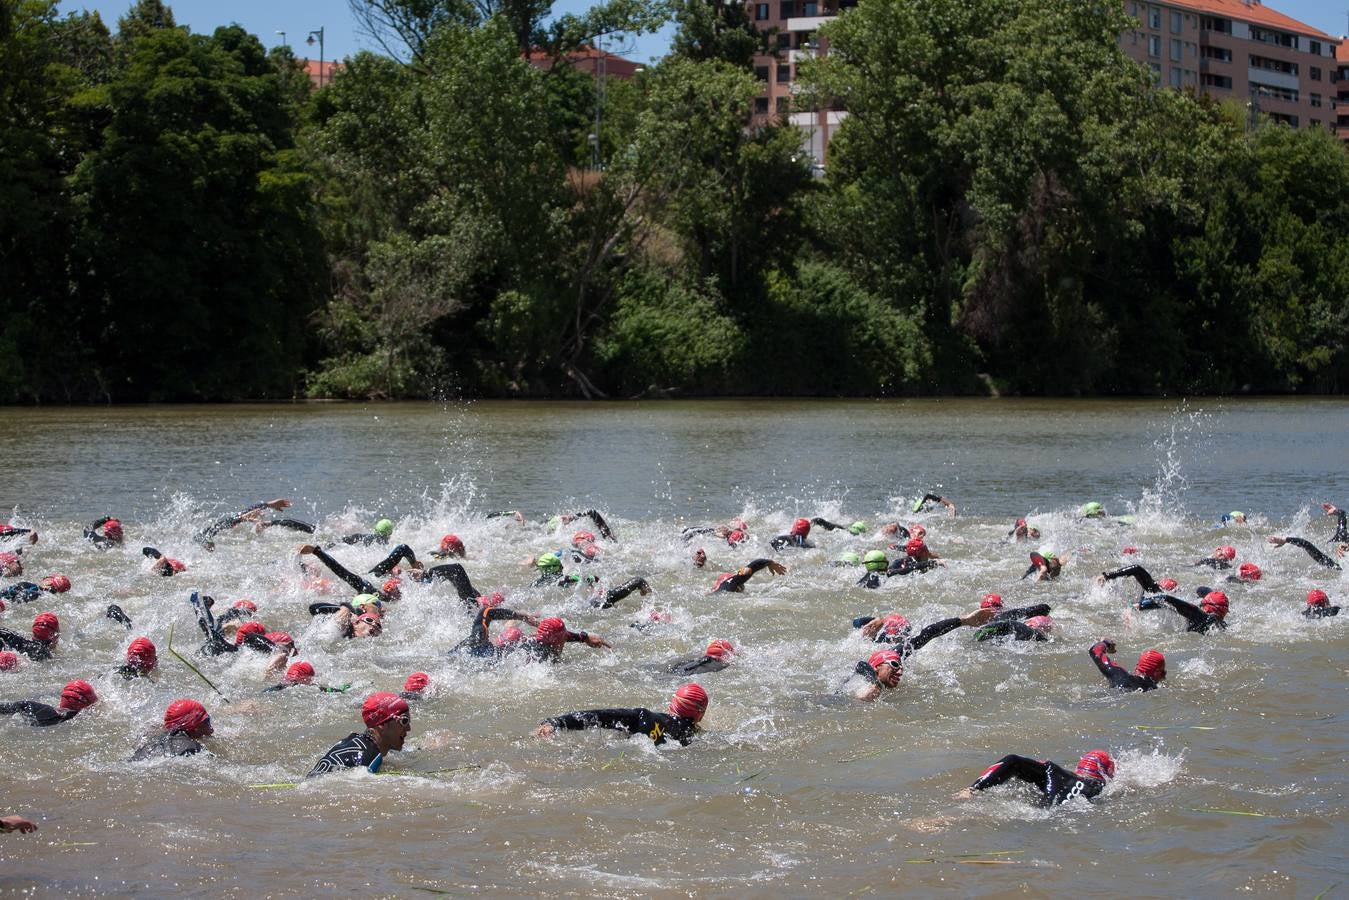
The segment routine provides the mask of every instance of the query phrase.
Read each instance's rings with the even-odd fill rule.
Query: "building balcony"
[[[1255,84],[1295,91],[1299,90],[1300,86],[1299,77],[1296,75],[1283,73],[1260,68],[1248,67],[1248,79],[1250,83]]]
[[[786,30],[792,32],[811,32],[823,25],[835,19],[836,15],[818,15],[788,18],[786,25]]]

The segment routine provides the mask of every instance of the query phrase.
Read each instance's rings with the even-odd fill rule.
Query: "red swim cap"
[[[504,646],[518,642],[524,638],[524,632],[517,626],[512,624],[503,630],[502,634],[496,642],[497,646]]]
[[[297,661],[289,666],[285,673],[284,679],[287,684],[310,684],[315,675],[314,667],[309,662],[303,661]]]
[[[155,646],[148,637],[138,637],[131,642],[126,651],[126,664],[131,668],[143,674],[153,671],[157,665],[157,651]]]
[[[743,530],[737,529],[729,532],[726,538],[728,544],[733,546],[745,540],[747,536]]]
[[[1027,520],[1024,518],[1018,518],[1014,524],[1016,528],[1021,528],[1027,526]]]
[[[477,599],[478,604],[483,608],[493,608],[502,604],[505,600],[505,596],[503,592],[499,591],[495,591],[490,594],[479,596]]]
[[[430,686],[430,679],[428,674],[423,672],[414,672],[409,675],[404,684],[404,690],[410,692],[419,692],[424,690]]]
[[[382,595],[394,599],[401,597],[401,581],[397,576],[387,579],[382,585],[380,591]]]
[[[736,576],[736,573],[727,572],[719,575],[716,580],[714,587],[714,591],[720,589],[724,583]]]
[[[676,690],[668,706],[669,714],[696,722],[702,719],[707,709],[709,698],[704,689],[699,685],[691,683],[683,685]]]
[[[735,653],[736,649],[732,643],[723,639],[714,639],[706,646],[705,655],[712,658],[720,660]]]
[[[598,547],[593,544],[586,544],[580,548],[580,552],[588,559],[592,559],[596,557],[598,553]]]
[[[1309,606],[1327,606],[1329,603],[1328,595],[1323,590],[1317,589],[1313,589],[1306,594],[1306,601]]]
[[[1236,552],[1235,548],[1228,546],[1220,546],[1214,552],[1213,557],[1227,561],[1235,560]]]
[[[0,651],[0,671],[11,671],[17,669],[19,664],[18,654],[12,651]]]
[[[1211,591],[1200,601],[1200,608],[1204,611],[1216,616],[1220,619],[1225,618],[1229,608],[1229,602],[1227,596],[1221,591]]]
[[[1003,609],[1003,603],[1001,596],[995,593],[990,593],[983,598],[980,604],[980,609]]]
[[[71,587],[71,583],[68,577],[61,574],[53,574],[44,579],[47,583],[51,591],[55,593],[63,593],[69,591]]]
[[[116,519],[109,519],[103,526],[104,536],[115,541],[119,541],[123,539],[123,528],[120,521]]]
[[[796,518],[789,531],[790,535],[804,537],[809,534],[811,527],[810,520],[805,518]]]
[[[59,635],[60,629],[60,623],[56,615],[50,612],[44,612],[35,616],[32,625],[32,633],[34,638],[41,641],[51,641]]]
[[[905,553],[912,557],[916,557],[927,554],[928,550],[924,542],[921,538],[914,537],[907,541],[904,547]]]
[[[1148,649],[1141,654],[1135,669],[1135,674],[1139,676],[1149,678],[1155,681],[1160,681],[1164,679],[1166,674],[1164,654],[1154,649]]]
[[[560,646],[566,642],[568,631],[562,619],[557,617],[550,617],[542,620],[537,627],[536,639],[548,646]]]
[[[465,547],[463,542],[457,535],[451,534],[445,534],[440,541],[440,551],[445,554],[450,554],[461,556],[465,555]]]
[[[239,609],[243,609],[247,610],[251,613],[256,613],[257,609],[257,605],[254,601],[247,599],[235,600],[231,608]]]
[[[1158,582],[1158,586],[1167,591],[1175,590],[1178,586],[1178,582],[1170,578],[1163,578]]]
[[[879,669],[880,666],[888,664],[893,667],[902,669],[901,658],[898,652],[890,649],[875,651],[868,659],[868,664],[874,669]]]
[[[398,716],[410,714],[410,707],[406,700],[390,692],[378,692],[368,696],[363,702],[361,714],[366,727],[375,728]]]
[[[1138,548],[1134,546],[1126,546],[1122,548],[1121,553],[1124,555],[1133,555],[1138,553]]]
[[[1248,581],[1256,581],[1260,580],[1262,573],[1258,565],[1250,562],[1243,562],[1238,568],[1238,577],[1243,580]]]
[[[163,727],[166,732],[182,732],[190,736],[204,725],[209,724],[209,714],[202,704],[192,699],[178,699],[169,704],[164,714]]]
[[[294,648],[294,641],[292,637],[288,632],[281,631],[269,632],[265,634],[266,639],[279,646]]]
[[[1025,620],[1024,624],[1031,629],[1042,632],[1047,632],[1051,630],[1054,624],[1052,620],[1049,616],[1035,616]]]
[[[10,552],[0,552],[0,567],[18,565],[21,569],[21,561],[19,556]]]
[[[592,543],[597,539],[594,533],[586,530],[579,530],[573,534],[572,539],[573,546],[579,547],[583,544]]]
[[[915,537],[921,540],[925,538],[927,532],[925,526],[918,524],[913,524],[909,529],[911,537]]]
[[[242,624],[237,630],[235,634],[235,642],[236,646],[241,645],[247,636],[251,634],[266,635],[266,628],[262,623],[255,621],[250,621]]]
[[[72,680],[66,684],[61,693],[61,698],[59,704],[60,708],[72,710],[78,712],[94,704],[98,698],[93,688],[87,681],[79,680]]]
[[[173,573],[180,573],[186,570],[186,565],[180,560],[164,556],[166,557],[162,557],[162,561],[167,564]]]
[[[893,636],[907,630],[911,627],[909,622],[904,616],[897,614],[891,614],[884,617],[882,621],[882,629],[886,635]]]
[[[1082,757],[1077,764],[1076,771],[1077,776],[1103,781],[1114,777],[1115,771],[1115,764],[1111,756],[1105,750],[1093,750]]]

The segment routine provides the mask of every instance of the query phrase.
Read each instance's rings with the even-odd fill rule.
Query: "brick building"
[[[1336,98],[1333,104],[1337,126],[1334,130],[1345,144],[1349,145],[1349,36],[1342,37],[1336,52],[1336,70],[1332,79]]]

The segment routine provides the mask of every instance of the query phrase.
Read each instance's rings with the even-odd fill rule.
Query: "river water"
[[[102,701],[70,723],[44,730],[0,720],[3,808],[39,821],[37,835],[0,837],[0,892],[223,896],[361,894],[837,896],[915,891],[964,895],[1342,896],[1348,883],[1346,617],[1311,622],[1298,614],[1312,586],[1346,600],[1345,576],[1315,566],[1299,548],[1267,546],[1266,534],[1302,534],[1324,548],[1333,526],[1318,503],[1349,504],[1349,403],[1336,400],[1157,402],[937,400],[893,402],[508,403],[3,410],[0,511],[42,534],[25,556],[28,578],[64,571],[74,590],[0,614],[0,625],[22,631],[38,608],[58,612],[65,628],[55,660],[0,674],[0,698],[52,701],[70,677],[94,681]],[[233,530],[207,555],[189,536],[217,515],[280,495],[328,539],[391,517],[396,538],[425,553],[449,530],[464,538],[475,585],[506,590],[511,607],[554,615],[614,642],[611,652],[570,645],[561,665],[474,666],[444,654],[469,628],[449,585],[409,587],[377,640],[345,641],[305,608],[314,598],[296,579],[295,532]],[[933,641],[910,661],[899,689],[868,705],[835,693],[868,646],[848,625],[855,615],[896,610],[920,624],[973,609],[988,590],[1014,605],[1050,602],[1058,629],[1048,645],[975,643],[966,629]],[[194,659],[233,702],[227,704],[166,652],[170,628],[187,658],[198,637],[186,598],[192,590],[256,600],[268,628],[291,631],[322,682],[354,684],[346,696],[296,689],[264,696],[261,658]],[[715,575],[763,554],[796,515],[924,524],[946,568],[859,589],[857,570],[826,565],[843,551],[883,547],[878,537],[815,531],[819,549],[779,553],[788,575],[759,574],[742,595],[707,595]],[[600,731],[532,738],[541,718],[578,707],[663,705],[678,681],[657,664],[700,648],[721,637],[743,648],[730,670],[696,677],[712,697],[702,735],[685,749]],[[1230,628],[1214,635],[1187,634],[1175,613],[1130,611],[1133,583],[1096,587],[1091,576],[1134,556],[1188,597],[1214,574],[1189,564],[1222,543],[1265,569],[1260,583],[1230,586]],[[580,592],[531,587],[523,559],[562,543],[541,521],[591,505],[605,511],[618,534],[594,568],[609,584],[643,573],[656,589],[600,614]],[[401,774],[350,773],[286,788],[331,744],[359,727],[358,702],[370,690],[397,689],[414,669],[430,672],[436,693],[416,704],[409,746],[387,764]],[[963,802],[951,797],[1006,752],[1054,759],[1067,766],[1096,746],[1113,752],[1120,769],[1103,798],[1045,811],[1012,785]],[[173,698],[200,698],[216,721],[209,756],[127,764]],[[1167,654],[1169,677],[1159,692],[1111,694],[1084,651],[1099,636],[1113,636],[1126,666],[1149,646]],[[1005,532],[1024,514],[1069,561],[1058,583],[1020,581],[1031,545],[1009,543]],[[129,684],[108,674],[138,633],[160,646],[158,678]],[[752,526],[749,548],[679,540],[679,528],[741,516]],[[125,521],[129,549],[100,553],[79,538],[82,524],[107,513]],[[152,544],[189,565],[171,580],[149,574],[137,548]],[[1131,527],[1075,517],[1086,500],[1138,517]],[[960,515],[908,509],[926,489],[951,497]],[[382,556],[381,548],[340,547],[335,554],[362,570]],[[136,621],[131,633],[101,617],[110,601]],[[1232,508],[1250,514],[1248,526],[1216,526]],[[653,611],[670,612],[672,623],[638,632]],[[709,569],[692,568],[690,546],[707,547]],[[528,524],[484,514],[520,508]]]

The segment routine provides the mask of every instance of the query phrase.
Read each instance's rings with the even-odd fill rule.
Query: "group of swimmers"
[[[310,603],[310,616],[331,616],[337,633],[347,639],[378,639],[406,583],[449,583],[471,622],[469,636],[449,651],[466,659],[492,663],[508,657],[557,664],[569,642],[600,649],[612,646],[605,638],[569,628],[562,618],[511,610],[502,591],[484,593],[475,588],[462,562],[467,550],[459,536],[448,533],[427,556],[439,562],[428,567],[408,544],[396,544],[362,576],[327,551],[347,546],[389,546],[394,522],[380,518],[370,532],[338,536],[325,545],[307,542],[298,548],[298,563],[307,589],[330,591],[330,574],[355,592],[349,601]],[[843,690],[859,701],[874,701],[900,685],[906,662],[928,643],[963,626],[973,629],[975,640],[1048,641],[1055,627],[1047,603],[1008,609],[998,593],[988,593],[976,610],[916,628],[899,612],[860,616],[851,625],[877,649],[854,666]],[[188,598],[204,640],[198,652],[203,658],[251,651],[268,656],[265,671],[280,678],[266,693],[307,686],[329,693],[345,693],[351,686],[316,684],[314,666],[302,660],[291,634],[263,626],[256,602],[240,599],[221,611],[212,597],[195,592]],[[388,753],[401,750],[412,727],[412,706],[428,697],[432,682],[425,672],[413,672],[398,692],[378,691],[363,698],[360,713],[364,729],[337,741],[313,766],[308,777],[359,767],[377,773]],[[634,593],[652,593],[646,577],[634,577],[608,590],[586,569],[603,558],[603,544],[617,539],[601,512],[592,509],[553,517],[545,525],[551,532],[576,527],[567,545],[526,561],[538,573],[534,586],[588,587],[593,608],[609,609]],[[698,733],[710,699],[704,686],[691,682],[678,686],[663,712],[642,707],[575,710],[547,717],[534,732],[547,738],[559,731],[601,728],[648,736],[655,744],[688,744]],[[959,797],[1016,779],[1034,786],[1043,805],[1099,795],[1116,770],[1109,752],[1097,748],[1083,755],[1072,772],[1051,762],[1008,754],[981,774]],[[876,529],[887,548],[843,553],[833,565],[862,567],[859,585],[874,590],[890,578],[927,573],[946,564],[928,545],[925,525],[890,522]],[[1099,573],[1098,585],[1131,577],[1141,589],[1137,610],[1170,609],[1184,618],[1188,632],[1224,630],[1232,602],[1222,588],[1198,587],[1195,604],[1176,595],[1177,582],[1134,564]],[[131,760],[198,754],[214,730],[205,704],[184,696],[166,706],[160,731],[133,753]],[[1112,661],[1115,642],[1103,637],[1088,648],[1089,657],[1113,689],[1153,692],[1167,676],[1163,653],[1147,648],[1130,671]],[[43,610],[33,618],[29,635],[0,627],[0,673],[17,668],[21,656],[37,664],[50,659],[59,646],[61,624],[55,613]],[[0,702],[0,715],[14,715],[37,727],[67,723],[99,700],[91,683],[78,679],[66,684],[55,707],[34,699]],[[281,497],[216,520],[194,534],[197,545],[211,553],[220,534],[241,526],[315,533],[313,524],[278,515],[291,505]],[[1323,503],[1324,513],[1338,520],[1326,553],[1300,536],[1269,536],[1272,547],[1298,546],[1319,566],[1334,570],[1349,550],[1345,511]],[[36,530],[0,524],[0,575],[21,579],[40,539]],[[813,527],[864,537],[873,531],[864,521],[843,525],[818,517],[796,519],[788,531],[766,542],[778,554],[810,548]],[[35,581],[16,581],[0,588],[0,611],[72,590],[70,578],[54,572]],[[1261,580],[1263,573],[1254,562],[1238,562],[1235,548],[1223,545],[1194,563],[1232,586]],[[669,663],[668,672],[684,677],[727,670],[738,650],[728,641],[714,638],[703,653]],[[115,674],[126,679],[146,678],[158,670],[158,650],[148,635],[133,638]],[[712,580],[710,593],[740,593],[758,572],[787,575],[785,564],[762,556]],[[684,541],[710,537],[738,549],[753,541],[748,523],[735,518],[727,523],[684,529]],[[106,515],[85,528],[83,537],[99,550],[115,551],[127,544],[122,522]],[[1032,552],[1024,578],[1059,579],[1068,557],[1044,548]],[[144,548],[150,571],[166,578],[183,573],[188,566],[150,546]],[[1303,616],[1321,619],[1340,612],[1322,589],[1308,591]],[[1022,517],[1007,534],[1012,541],[1039,540],[1039,531]],[[914,503],[914,513],[934,503],[957,515],[951,500],[930,492]],[[1101,505],[1092,501],[1078,511],[1085,519],[1109,519]],[[30,830],[31,822],[12,816],[0,820],[0,830]],[[134,631],[132,619],[114,603],[106,617]],[[691,556],[695,568],[706,566],[707,552],[699,546]],[[1222,524],[1247,522],[1243,512],[1222,516]],[[525,523],[518,510],[491,513]],[[491,634],[495,623],[506,623],[500,635]]]

